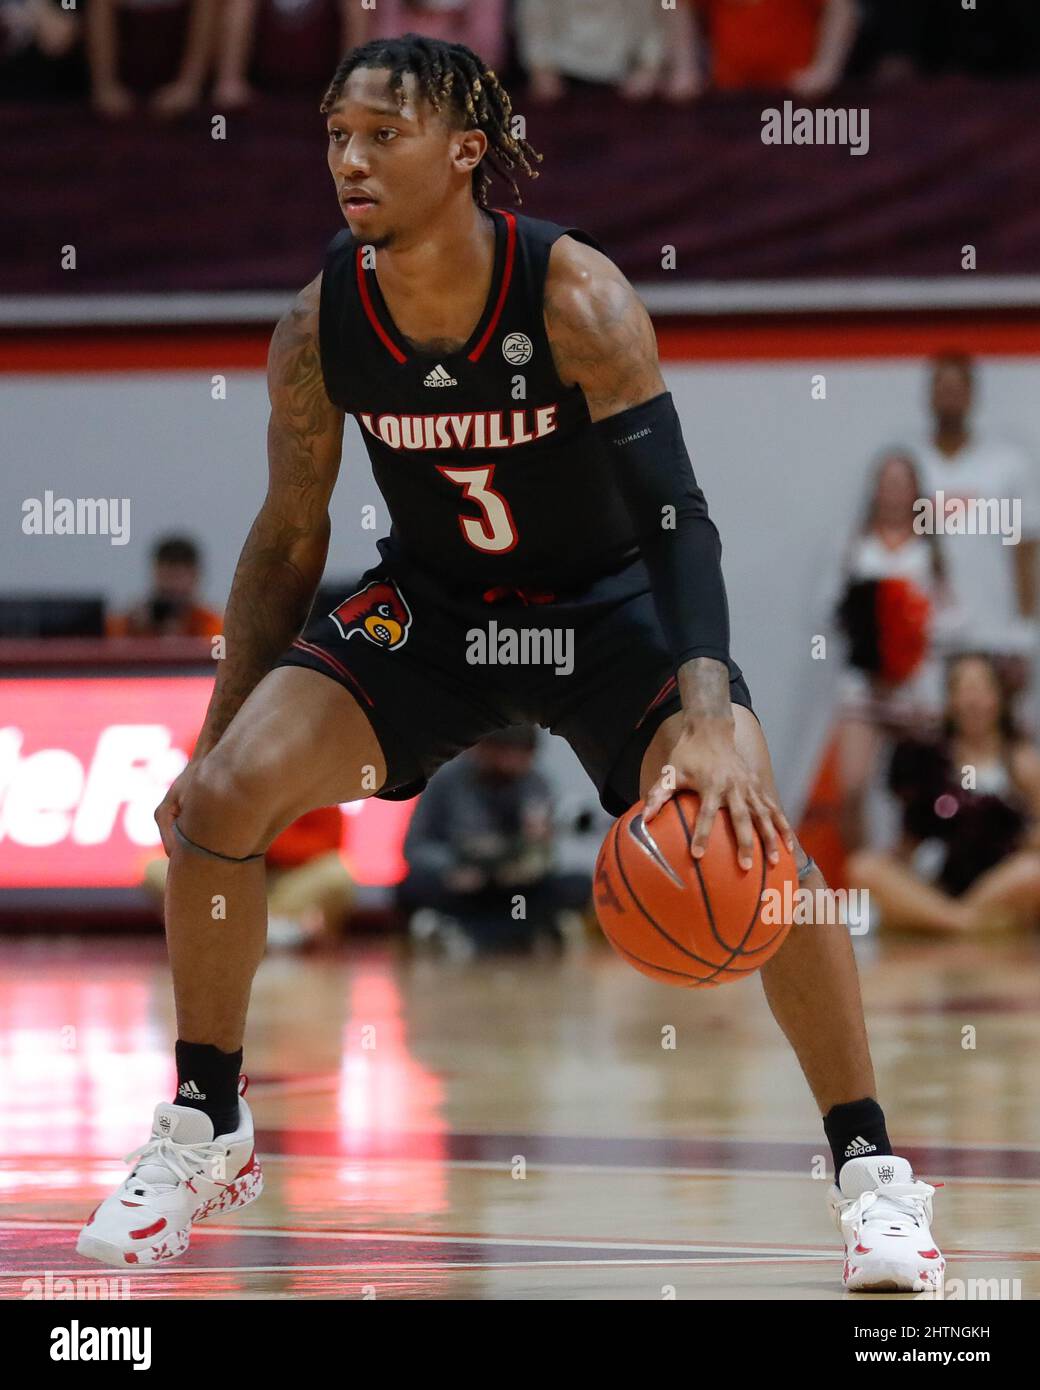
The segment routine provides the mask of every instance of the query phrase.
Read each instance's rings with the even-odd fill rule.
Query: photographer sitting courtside
[[[509,727],[486,737],[466,754],[438,771],[421,797],[405,839],[404,854],[410,871],[398,890],[399,905],[409,913],[413,938],[437,940],[459,953],[530,948],[540,939],[560,942],[566,922],[589,901],[589,875],[555,871],[551,792],[546,781],[533,767],[537,743],[535,728]]]
[[[196,636],[210,637],[221,634],[222,620],[218,613],[205,607],[198,599],[202,567],[198,547],[187,537],[171,536],[158,541],[153,550],[151,591],[145,599],[125,614],[111,614],[106,623],[106,634],[111,637],[134,636]]]

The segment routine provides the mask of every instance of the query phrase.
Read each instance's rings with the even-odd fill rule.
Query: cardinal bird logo
[[[376,645],[387,650],[395,650],[406,642],[412,614],[395,584],[384,581],[374,581],[343,601],[330,615],[343,637],[348,640],[357,632]]]

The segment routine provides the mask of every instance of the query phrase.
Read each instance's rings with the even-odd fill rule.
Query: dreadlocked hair
[[[516,204],[523,202],[513,172],[517,167],[533,179],[539,175],[532,165],[543,158],[524,138],[512,134],[512,102],[495,73],[467,46],[429,38],[414,32],[399,37],[373,40],[350,51],[341,61],[322,100],[320,111],[326,116],[339,99],[347,79],[356,68],[389,68],[389,87],[400,105],[404,102],[403,80],[406,73],[413,74],[422,94],[436,111],[446,106],[454,110],[467,129],[480,129],[488,139],[488,148],[474,175],[473,192],[477,205],[487,208],[491,182],[485,164],[510,184]]]

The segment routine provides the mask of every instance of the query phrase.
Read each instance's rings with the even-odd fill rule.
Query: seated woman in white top
[[[991,655],[973,654],[954,658],[949,667],[947,708],[942,731],[935,740],[905,739],[894,750],[888,782],[901,805],[902,825],[898,846],[889,853],[858,852],[849,858],[849,884],[870,891],[872,912],[878,908],[881,926],[950,933],[990,928],[1023,928],[1040,925],[1040,754],[1016,729],[1007,692]]]
[[[864,806],[867,791],[888,741],[910,730],[925,731],[939,720],[942,703],[942,681],[938,652],[944,623],[950,618],[941,552],[934,536],[915,531],[915,503],[921,494],[916,462],[906,450],[892,448],[880,456],[873,471],[863,515],[844,555],[838,620],[848,639],[847,667],[842,676],[839,711],[839,761],[842,791],[842,833],[847,850],[854,851],[865,843]]]

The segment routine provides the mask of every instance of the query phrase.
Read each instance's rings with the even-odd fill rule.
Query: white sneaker
[[[891,1291],[922,1292],[942,1289],[945,1261],[930,1232],[934,1187],[915,1179],[908,1160],[893,1155],[852,1158],[842,1165],[839,1186],[832,1186],[829,1193],[830,1208],[845,1245],[843,1283],[850,1292]]]
[[[253,1120],[247,1104],[240,1095],[238,1130],[214,1139],[212,1121],[202,1110],[165,1102],[156,1106],[151,1139],[124,1160],[134,1165],[126,1180],[96,1208],[80,1233],[76,1247],[78,1254],[118,1267],[153,1264],[178,1257],[188,1249],[192,1224],[217,1213],[242,1208],[256,1199],[263,1190],[263,1176],[255,1154]]]

